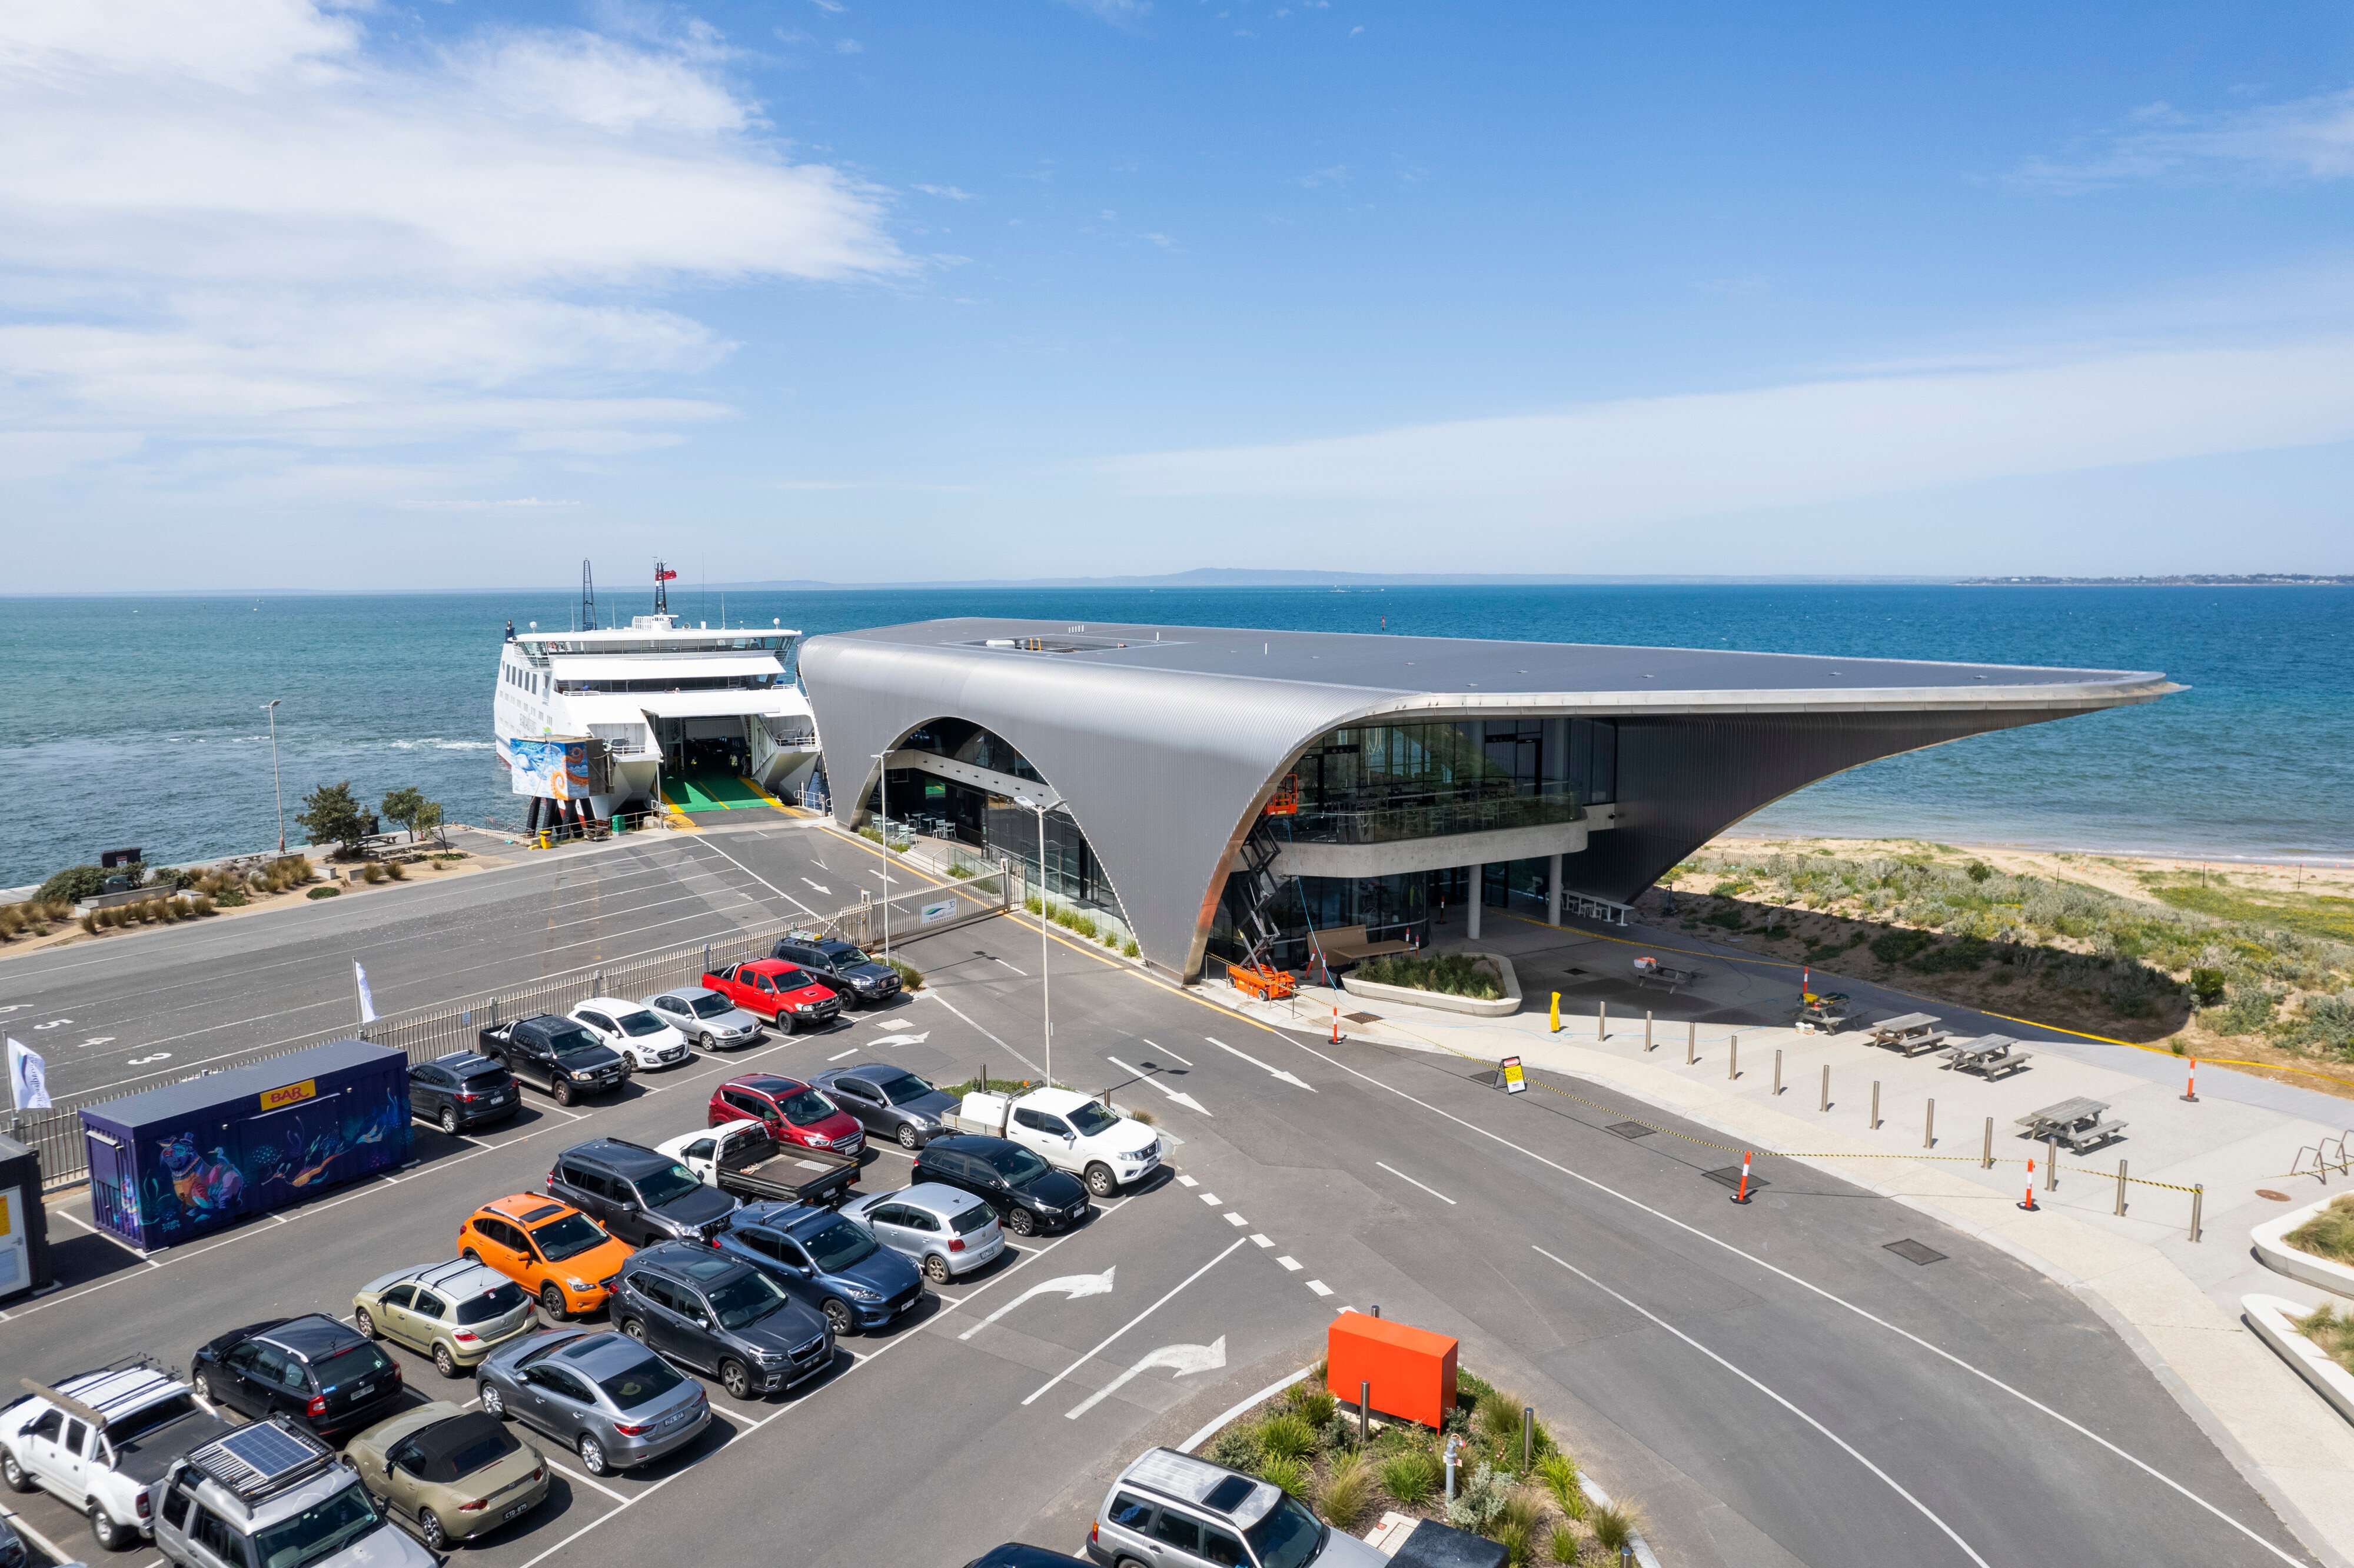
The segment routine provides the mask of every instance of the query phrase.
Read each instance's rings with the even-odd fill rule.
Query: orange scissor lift
[[[1227,964],[1228,977],[1236,989],[1261,1001],[1283,1000],[1296,995],[1296,976],[1262,961]],[[1297,774],[1287,775],[1267,804],[1264,814],[1267,818],[1297,816],[1299,809],[1299,781]]]

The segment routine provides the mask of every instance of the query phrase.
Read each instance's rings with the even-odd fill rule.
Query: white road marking
[[[1203,1202],[1211,1206],[1222,1206],[1223,1200],[1214,1193],[1206,1192],[1196,1194]]]
[[[997,1046],[1006,1051],[1042,1077],[1045,1076],[1044,1070],[1017,1050],[981,1025],[951,1002],[936,988],[928,988],[918,995],[931,997]]]
[[[1247,1220],[1237,1213],[1230,1211],[1222,1216],[1231,1224],[1238,1228],[1246,1227]]]
[[[1327,1298],[1333,1294],[1332,1289],[1320,1280],[1311,1278],[1305,1282],[1308,1287],[1320,1298]]]
[[[830,887],[817,883],[811,879],[805,876],[801,878],[809,885],[821,894],[831,897],[832,894]]]
[[[1297,1272],[1303,1266],[1299,1261],[1288,1255],[1278,1255],[1276,1261],[1285,1269],[1288,1272]]]
[[[1106,1060],[1157,1091],[1175,1103],[1181,1104],[1205,1117],[1213,1115],[1192,1096],[1172,1089],[1156,1077],[1115,1057],[1107,1055]]]
[[[992,957],[992,961],[1011,969],[1017,974],[1027,978],[1027,971],[1017,967],[1005,960]]]
[[[1447,1111],[1294,1039],[1288,1043],[1345,1073],[1495,1142],[1695,1238],[1716,1246],[1814,1295],[1903,1339],[2009,1394],[2126,1462],[2224,1522],[2286,1564],[2301,1564],[2297,1557],[2268,1541],[2246,1524],[2152,1465],[2035,1397],[1921,1336],[1733,1243],[1667,1213],[1599,1181],[1551,1160],[1479,1124]]]
[[[1279,1079],[1312,1092],[1314,1088],[1304,1080],[1287,1071],[1277,1068],[1252,1056],[1215,1038],[1204,1035],[1210,1044]]]
[[[1159,1045],[1148,1038],[1144,1038],[1141,1043],[1170,1056],[1182,1065],[1190,1067],[1196,1065],[1169,1048]]]
[[[858,1053],[861,1047],[854,1046],[827,1058],[829,1062],[837,1062]]]
[[[1648,1308],[1541,1246],[1532,1249],[1657,1325],[1744,1382],[1819,1431],[1904,1499],[1949,1537],[1980,1568],[1989,1568],[1983,1557],[1950,1525],[1858,1449],[1797,1404]]]
[[[960,1340],[968,1340],[983,1329],[994,1323],[1038,1296],[1058,1292],[1072,1300],[1111,1292],[1114,1287],[1116,1265],[1098,1275],[1076,1275],[1047,1280],[1033,1287],[1011,1302],[1002,1307],[958,1336]]]
[[[709,850],[717,854],[748,876],[802,911],[814,916],[818,915],[817,911],[761,877],[725,851],[701,838],[692,841],[691,847]]]
[[[1177,1178],[1180,1184],[1187,1188],[1193,1188],[1199,1185],[1198,1181],[1190,1175],[1181,1174]]]
[[[1254,1245],[1263,1249],[1272,1248],[1273,1244],[1270,1238],[1262,1234],[1253,1234],[1249,1238]]]
[[[1149,1317],[1170,1299],[1204,1276],[1245,1243],[1238,1239],[1129,1321],[1070,1364],[1022,1402],[1024,1406],[1034,1403],[1075,1371]]]
[[[625,1499],[625,1495],[599,1482],[593,1478],[558,1463],[543,1453],[543,1457],[551,1468],[577,1482],[589,1487],[618,1501]]]
[[[0,1508],[0,1518],[5,1518],[17,1534],[32,1542],[48,1554],[53,1563],[67,1563],[78,1561],[74,1554],[64,1551],[36,1529],[19,1514],[10,1510]]]
[[[1385,1163],[1376,1160],[1376,1164],[1379,1168],[1453,1206],[1457,1206],[1457,1202],[1426,1184]]]
[[[1140,1373],[1155,1367],[1175,1368],[1174,1375],[1179,1378],[1221,1368],[1225,1364],[1225,1338],[1221,1336],[1210,1345],[1182,1344],[1161,1347],[1147,1355],[1066,1414],[1066,1419],[1076,1419]]]

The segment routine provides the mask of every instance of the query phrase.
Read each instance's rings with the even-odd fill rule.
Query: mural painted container
[[[80,1114],[89,1151],[94,1216],[100,1227],[143,1252],[175,1245],[228,1227],[246,1217],[286,1209],[351,1181],[407,1163],[412,1156],[406,1053],[348,1039],[87,1107]]]

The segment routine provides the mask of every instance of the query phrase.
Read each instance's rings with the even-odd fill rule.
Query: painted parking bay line
[[[1442,1193],[1402,1171],[1384,1162],[1376,1160],[1376,1164],[1379,1168],[1452,1206],[1457,1206],[1457,1201]]]
[[[1138,1315],[1066,1367],[1023,1401],[1024,1406],[1033,1404],[1080,1366],[1086,1363],[1207,1273],[1246,1243],[1247,1238],[1237,1237],[1232,1244]]]

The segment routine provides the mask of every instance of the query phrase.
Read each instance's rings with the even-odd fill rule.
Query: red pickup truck
[[[782,960],[771,959],[730,965],[702,977],[702,985],[726,997],[737,1007],[769,1020],[790,1033],[805,1026],[822,1027],[840,1014],[842,1002],[832,989],[810,978],[797,965]]]

